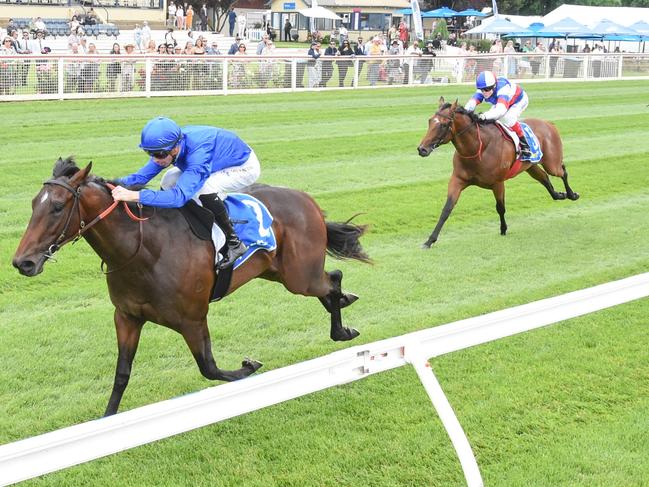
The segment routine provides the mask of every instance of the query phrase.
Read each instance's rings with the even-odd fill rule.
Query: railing
[[[4,486],[132,448],[338,385],[344,384],[408,364],[413,365],[455,448],[469,487],[482,486],[482,478],[468,440],[429,364],[428,359],[520,333],[649,296],[649,272],[585,289],[385,340],[349,348],[329,355],[195,393],[131,410],[114,416],[69,427],[13,443],[0,446],[0,485]]]
[[[0,100],[58,99],[86,97],[160,96],[212,94],[226,94],[230,92],[277,91],[330,88],[357,88],[389,85],[408,86],[423,84],[472,82],[478,72],[487,69],[525,83],[529,81],[649,78],[649,54],[507,55],[448,56],[392,56],[322,57],[317,61],[305,56],[179,56],[76,56],[51,54],[46,56],[0,56]],[[254,42],[248,48],[254,51]]]

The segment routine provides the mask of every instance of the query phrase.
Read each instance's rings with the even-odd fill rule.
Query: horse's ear
[[[71,182],[78,182],[79,184],[85,180],[88,176],[92,167],[92,161],[90,161],[88,165],[83,169],[78,171],[71,180]]]
[[[451,111],[455,111],[457,107],[458,103],[458,99],[456,99],[453,103],[450,108],[451,108]]]
[[[443,104],[444,106],[445,100],[443,96],[442,96],[440,96],[439,103],[440,108]]]

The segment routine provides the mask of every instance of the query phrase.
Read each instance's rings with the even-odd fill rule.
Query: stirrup
[[[244,255],[247,250],[248,250],[247,246],[237,239],[238,243],[236,246],[231,246],[230,242],[227,243],[227,254],[217,265],[217,270],[222,270],[232,266],[240,256]]]

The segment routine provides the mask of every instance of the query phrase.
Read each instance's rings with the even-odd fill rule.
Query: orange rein
[[[481,161],[481,155],[483,147],[483,142],[481,138],[480,131],[480,123],[476,122],[479,144],[478,152],[476,154],[469,156],[464,156],[459,153],[459,151],[457,151],[457,153],[460,158],[469,159],[475,158],[477,156],[480,161]],[[472,126],[470,124],[468,127],[458,134],[454,133],[453,136],[455,137],[461,135]]]

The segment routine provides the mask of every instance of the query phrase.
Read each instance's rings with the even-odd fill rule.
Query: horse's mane
[[[75,175],[80,169],[76,164],[75,157],[71,155],[64,159],[60,157],[55,163],[52,174],[54,179],[61,177],[69,178]],[[107,189],[107,183],[116,186],[121,184],[119,181],[112,179],[107,180],[99,176],[94,175],[90,175],[88,180],[103,186]],[[145,187],[145,185],[135,185],[127,187],[127,189],[137,191]]]
[[[494,124],[496,120],[480,120],[475,112],[466,110],[463,106],[459,106],[455,108],[455,112],[469,117],[472,122],[478,124],[483,125]],[[450,103],[446,103],[440,107],[439,111],[450,108],[453,105]]]

